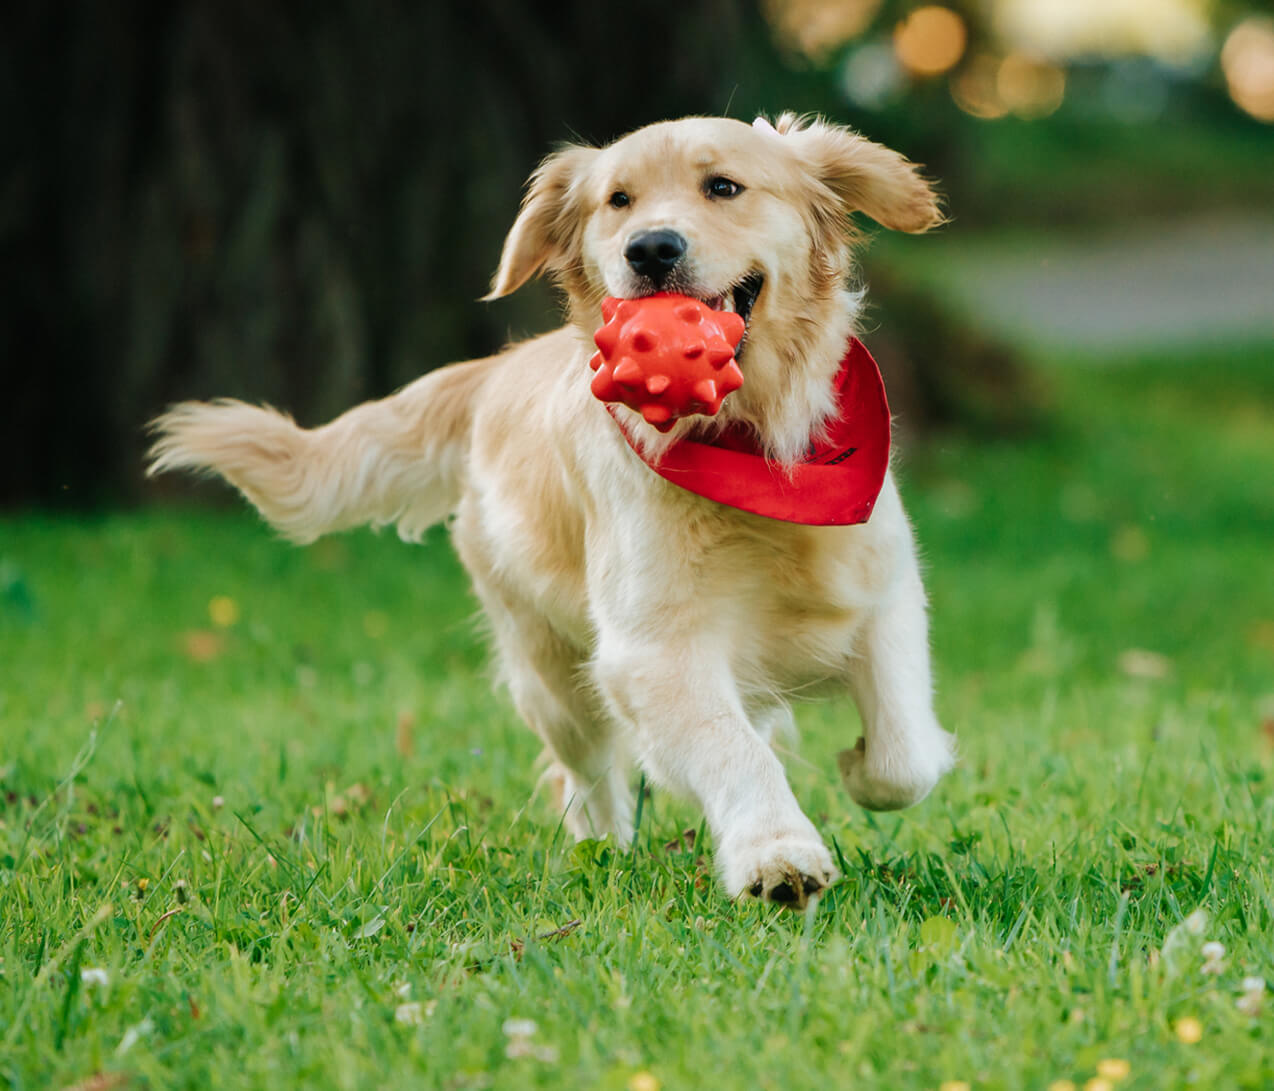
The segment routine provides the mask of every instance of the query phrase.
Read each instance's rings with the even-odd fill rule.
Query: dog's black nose
[[[652,281],[659,288],[685,254],[688,245],[686,239],[675,231],[662,229],[642,232],[631,239],[625,249],[624,256],[634,271]]]

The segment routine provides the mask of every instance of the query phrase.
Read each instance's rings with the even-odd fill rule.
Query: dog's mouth
[[[752,272],[723,293],[710,297],[702,297],[702,301],[713,310],[730,311],[739,315],[745,321],[745,326],[749,323],[752,312],[764,286],[765,280],[764,275],[759,272]]]
[[[765,276],[759,271],[753,271],[723,292],[710,295],[678,283],[673,279],[662,288],[651,292],[639,292],[637,297],[661,290],[681,293],[698,299],[711,309],[736,313],[743,319],[746,327],[765,284]]]

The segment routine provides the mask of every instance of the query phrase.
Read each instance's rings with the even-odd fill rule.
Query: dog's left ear
[[[571,145],[552,154],[543,161],[530,179],[520,212],[504,243],[500,264],[493,278],[491,289],[483,300],[492,300],[508,295],[545,268],[559,268],[568,262],[578,243],[581,220],[578,204],[578,189],[588,166],[597,154],[597,149]]]
[[[790,115],[783,115],[776,124],[776,131],[787,146],[807,163],[810,173],[830,190],[848,211],[861,211],[885,227],[912,233],[923,232],[944,222],[937,195],[916,166],[900,154],[844,128],[818,120],[805,124]]]

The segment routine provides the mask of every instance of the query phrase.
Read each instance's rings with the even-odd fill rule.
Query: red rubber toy
[[[745,321],[734,312],[716,311],[697,299],[667,292],[636,299],[606,298],[601,305],[605,323],[593,337],[599,351],[590,359],[590,366],[596,373],[591,383],[592,393],[603,402],[620,402],[641,413],[646,421],[664,433],[678,420],[694,414],[716,415],[725,396],[742,386],[744,377],[733,355],[745,332]]]

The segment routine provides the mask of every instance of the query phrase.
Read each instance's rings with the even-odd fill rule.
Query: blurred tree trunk
[[[80,505],[137,494],[144,422],[172,399],[224,395],[278,403],[309,425],[450,360],[485,354],[552,321],[548,289],[534,289],[491,307],[479,304],[529,170],[553,144],[574,137],[601,143],[648,121],[685,114],[827,107],[826,78],[783,67],[754,5],[712,0],[685,8],[644,0],[614,6],[585,1],[470,0],[256,3],[245,0],[118,0],[21,4],[0,16],[0,108],[9,159],[0,182],[0,242],[5,260],[0,311],[8,404],[0,445],[0,503],[62,501]]]

